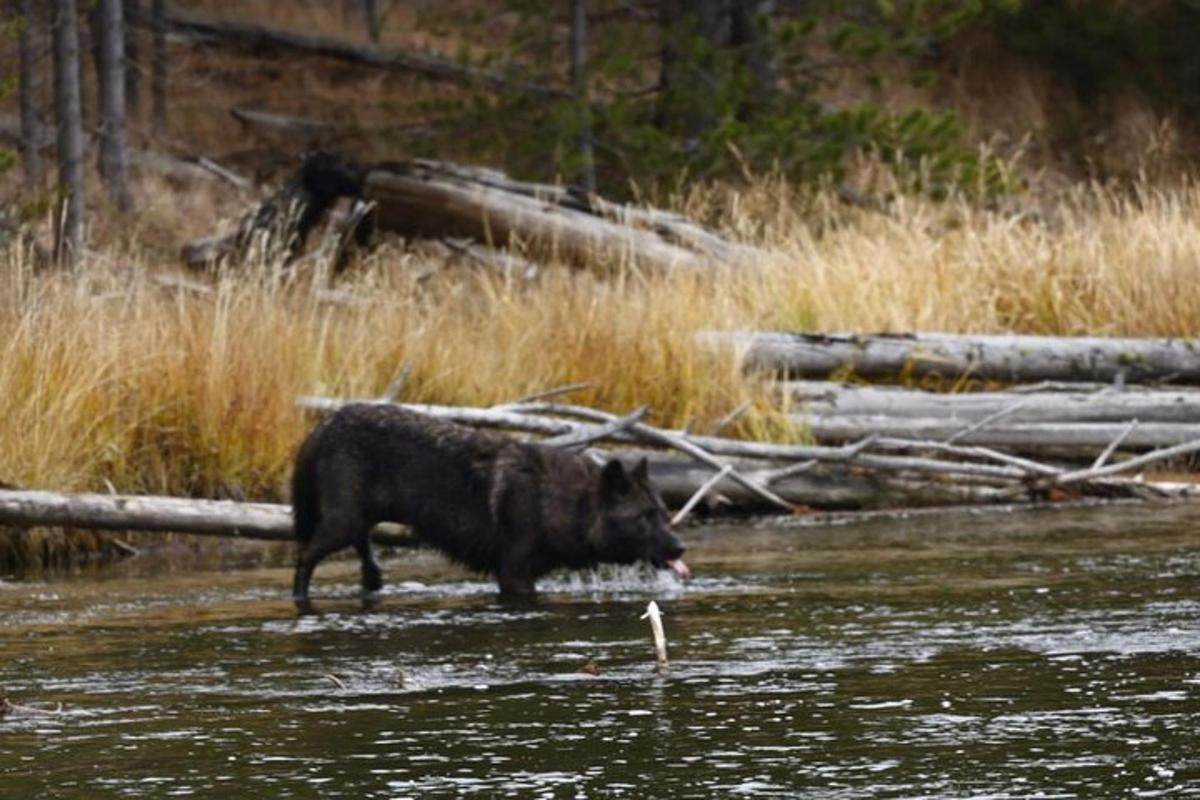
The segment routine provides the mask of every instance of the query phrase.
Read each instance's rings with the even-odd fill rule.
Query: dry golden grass
[[[404,400],[487,405],[578,380],[594,387],[572,398],[622,412],[648,402],[658,423],[704,428],[744,400],[754,399],[756,411],[742,423],[742,435],[793,436],[770,411],[769,391],[760,380],[739,374],[733,353],[709,353],[693,345],[691,333],[705,328],[781,328],[805,330],[923,330],[1186,336],[1199,331],[1200,189],[1194,186],[1122,196],[1095,189],[1081,190],[1037,215],[979,210],[966,204],[903,199],[886,213],[848,212],[828,196],[801,201],[779,182],[765,180],[746,190],[707,190],[679,202],[734,231],[752,232],[772,254],[763,264],[700,275],[650,274],[631,267],[591,271],[551,268],[533,283],[515,282],[389,248],[371,256],[338,285],[368,300],[362,306],[331,306],[314,301],[310,281],[230,274],[211,282],[211,295],[164,288],[153,280],[161,268],[147,255],[117,245],[95,257],[78,275],[35,274],[19,253],[0,265],[6,287],[0,309],[0,481],[31,487],[285,499],[291,454],[310,422],[292,402],[299,394],[379,395],[402,365],[411,367]]]

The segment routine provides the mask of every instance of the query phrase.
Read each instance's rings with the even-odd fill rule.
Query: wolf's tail
[[[316,471],[317,464],[316,451],[317,435],[312,435],[304,442],[296,458],[292,481],[293,521],[294,536],[301,543],[308,543],[312,538],[319,520],[319,496]]]

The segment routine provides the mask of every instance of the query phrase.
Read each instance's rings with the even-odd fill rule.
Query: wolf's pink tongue
[[[676,559],[667,562],[666,566],[671,570],[682,580],[686,580],[690,579],[691,575],[690,569],[682,559]]]

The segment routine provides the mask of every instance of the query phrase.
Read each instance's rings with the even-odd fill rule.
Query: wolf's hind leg
[[[361,562],[361,582],[364,599],[371,598],[381,590],[383,582],[381,569],[374,555],[368,531],[356,541],[355,548]]]
[[[350,545],[358,539],[363,523],[357,514],[339,514],[324,516],[316,527],[315,535],[303,548],[298,558],[293,580],[293,600],[303,614],[312,609],[309,597],[309,586],[313,572],[318,564],[329,555]]]

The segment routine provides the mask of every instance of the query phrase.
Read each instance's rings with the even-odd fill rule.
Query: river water
[[[684,531],[695,579],[684,588],[668,575],[629,569],[546,579],[536,604],[501,605],[491,584],[451,568],[431,553],[401,553],[384,561],[388,587],[379,607],[365,612],[356,602],[354,563],[323,564],[313,585],[321,615],[297,619],[287,598],[290,572],[282,567],[179,573],[127,565],[81,578],[0,582],[0,694],[15,705],[0,722],[0,798],[120,798],[731,797],[1200,797],[1200,507],[1171,507],[991,516],[920,517],[815,528],[777,523],[696,527]],[[652,598],[663,609],[671,662],[666,674],[656,673],[648,623],[638,618]]]

